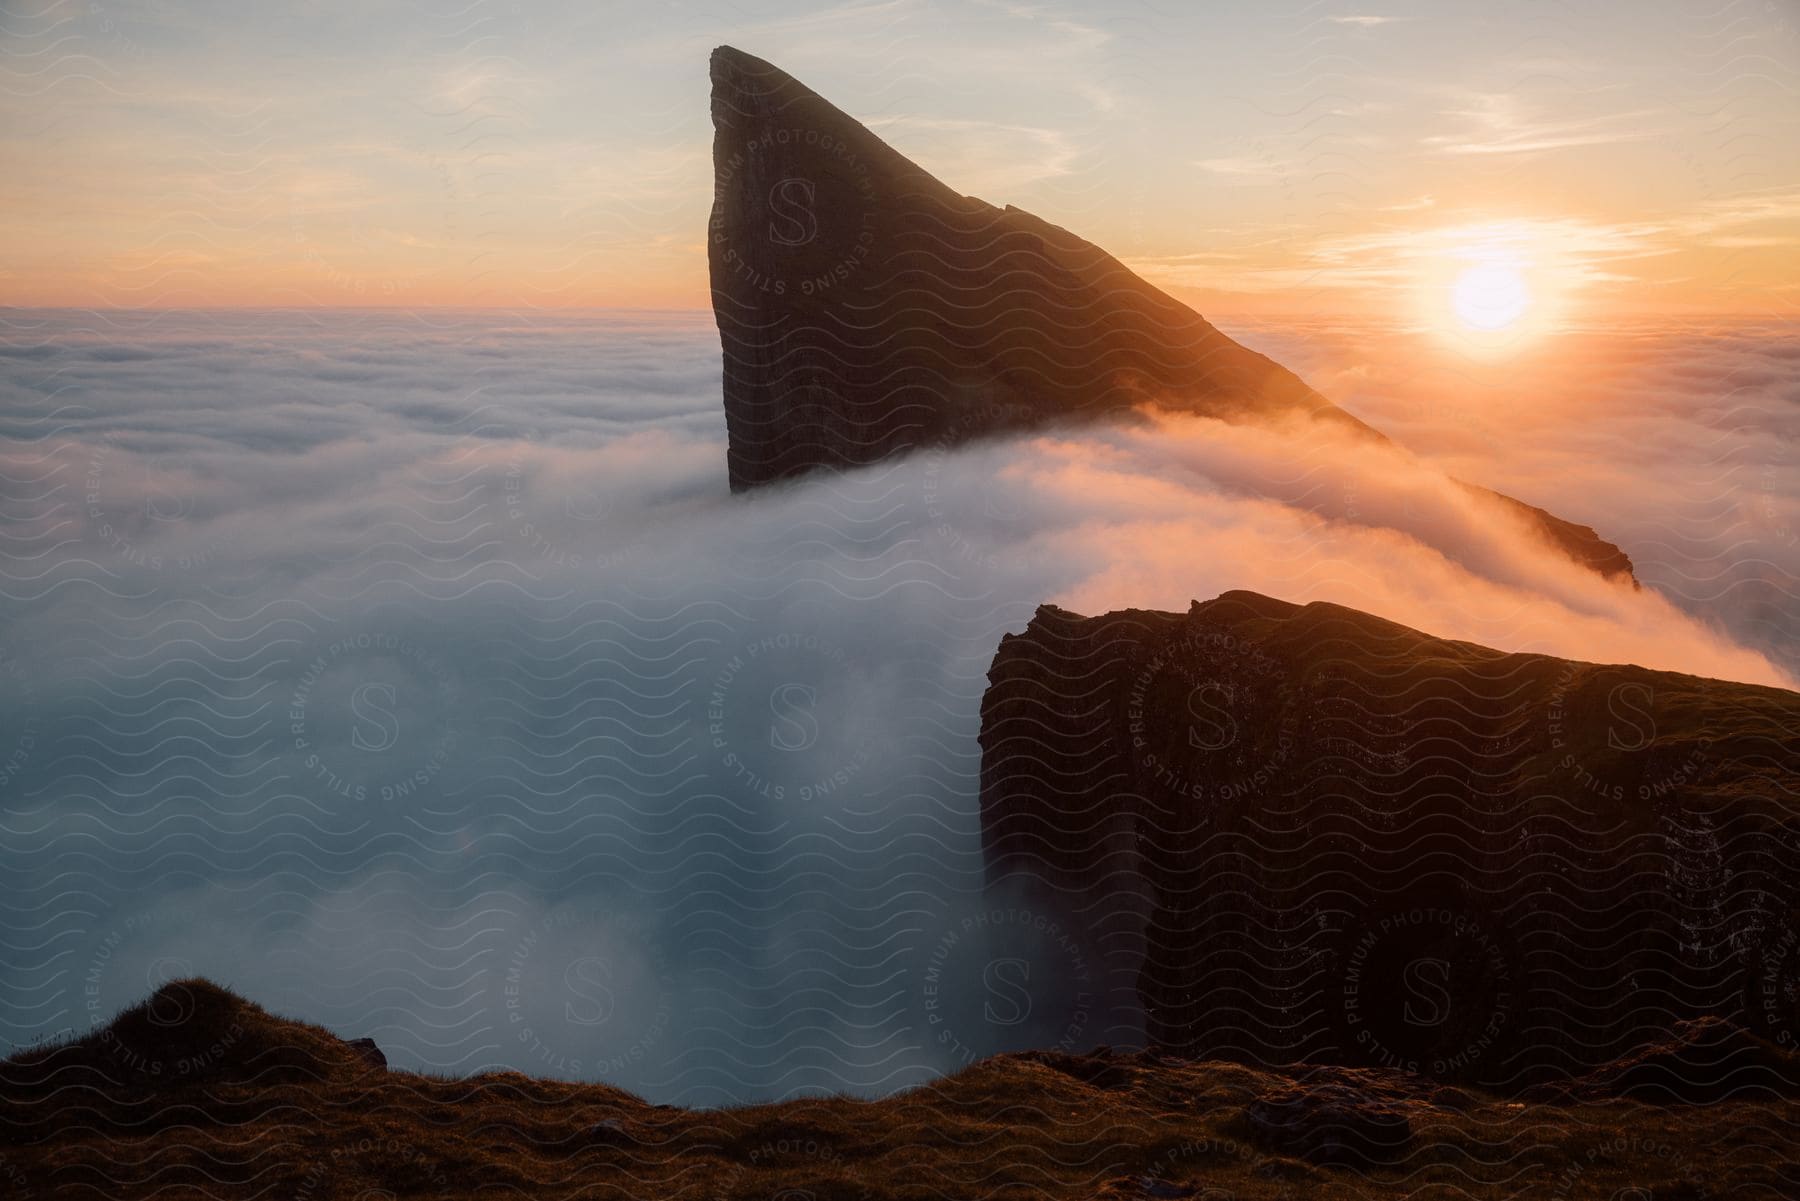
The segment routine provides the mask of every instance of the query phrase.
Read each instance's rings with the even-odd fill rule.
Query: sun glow
[[[1568,246],[1566,232],[1557,223],[1532,220],[1511,220],[1419,231],[1411,251],[1415,274],[1417,313],[1423,325],[1460,351],[1482,357],[1515,354],[1553,330],[1566,313],[1569,295],[1583,277],[1580,256]]]
[[[1530,308],[1532,301],[1531,291],[1519,270],[1503,263],[1485,263],[1462,270],[1451,288],[1451,301],[1456,317],[1470,329],[1484,331],[1502,330],[1515,324]]]

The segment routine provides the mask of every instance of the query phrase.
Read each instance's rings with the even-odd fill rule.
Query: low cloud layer
[[[1075,1003],[1031,984],[1080,978],[1095,962],[1079,931],[1020,897],[983,895],[977,807],[977,710],[996,643],[1047,600],[1090,613],[1123,606],[1177,608],[1232,587],[1353,605],[1432,632],[1503,647],[1781,684],[1792,680],[1796,489],[1792,330],[1591,334],[1579,389],[1530,399],[1382,366],[1396,334],[1289,327],[1245,335],[1418,452],[1347,452],[1318,430],[1264,431],[1185,419],[985,443],[736,498],[726,492],[716,336],[704,318],[288,314],[91,317],[12,312],[0,343],[0,476],[5,482],[0,793],[7,928],[0,1031],[13,1044],[90,1028],[166,979],[207,973],[277,1010],[378,1039],[397,1065],[466,1072],[485,1066],[612,1081],[661,1100],[711,1104],[821,1090],[890,1091],[998,1049],[1129,1041],[1136,1033],[1101,979]],[[1594,525],[1638,560],[1643,591],[1601,582],[1445,481],[1445,469]]]

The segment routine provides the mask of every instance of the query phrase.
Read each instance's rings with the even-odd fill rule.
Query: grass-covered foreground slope
[[[191,979],[170,985],[80,1042],[18,1054],[0,1069],[0,1173],[10,1198],[141,1198],[782,1198],[786,1201],[1006,1198],[1616,1198],[1791,1197],[1800,1187],[1800,1108],[1788,1100],[1791,1056],[1739,1032],[1698,1031],[1604,1077],[1534,1100],[1509,1100],[1393,1072],[1342,1068],[1261,1069],[1148,1055],[1026,1053],[989,1059],[939,1083],[884,1100],[808,1099],[710,1112],[655,1106],[604,1084],[569,1084],[502,1072],[455,1080],[384,1069],[377,1055],[315,1027],[281,1019],[209,982]],[[1720,1054],[1735,1059],[1736,1099],[1701,1106],[1670,1104],[1658,1081]]]

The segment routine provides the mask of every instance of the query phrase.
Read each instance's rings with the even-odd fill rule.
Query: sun
[[[1519,270],[1509,264],[1489,262],[1469,267],[1458,274],[1451,288],[1451,305],[1457,319],[1468,329],[1487,332],[1504,330],[1516,324],[1530,309],[1533,298],[1525,279]]]
[[[1563,245],[1565,237],[1552,222],[1520,218],[1418,230],[1408,236],[1400,269],[1411,268],[1411,309],[1418,329],[1430,331],[1443,345],[1459,354],[1488,359],[1512,356],[1540,349],[1544,338],[1558,331],[1569,316],[1572,292],[1581,280],[1580,268]]]

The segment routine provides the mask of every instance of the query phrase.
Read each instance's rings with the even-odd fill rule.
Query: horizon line
[[[303,304],[86,305],[0,302],[0,318],[9,313],[37,312],[42,313],[141,314],[164,313],[314,313],[343,312],[420,313],[631,313],[714,316],[714,308],[622,305],[439,304],[396,305]],[[1562,328],[1577,329],[1629,320],[1676,317],[1695,318],[1800,320],[1800,304],[1787,310],[1755,309],[1715,309],[1678,306],[1631,308],[1597,320],[1568,321]],[[1381,319],[1365,313],[1330,307],[1293,308],[1265,307],[1236,308],[1207,305],[1202,317],[1210,314],[1267,318],[1355,318],[1373,324],[1409,324],[1397,319]]]

